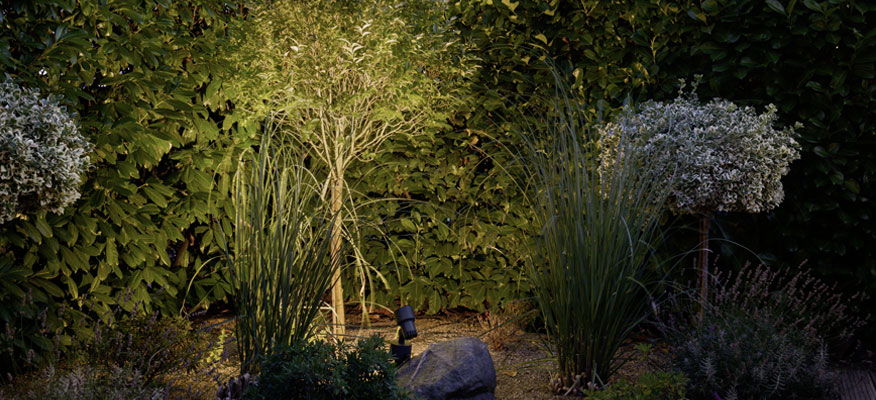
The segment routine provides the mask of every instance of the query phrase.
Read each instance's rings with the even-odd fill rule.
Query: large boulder
[[[399,385],[406,387],[423,398],[431,400],[495,400],[496,374],[491,356],[485,344],[477,338],[463,337],[449,341],[432,344],[422,353],[401,366],[398,372],[397,379]]]

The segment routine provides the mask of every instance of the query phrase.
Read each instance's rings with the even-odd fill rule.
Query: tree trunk
[[[708,285],[709,267],[708,263],[709,247],[709,231],[711,215],[707,214],[700,214],[699,234],[700,246],[698,263],[699,281],[700,319],[702,319],[703,313],[703,307],[707,301],[708,293]]]
[[[338,176],[333,179],[331,195],[331,212],[336,221],[332,230],[331,237],[330,255],[332,264],[335,268],[331,293],[331,300],[334,311],[333,318],[334,331],[335,335],[345,335],[345,319],[343,289],[341,274],[341,267],[342,263],[341,256],[343,220],[341,214],[343,197],[343,176]]]

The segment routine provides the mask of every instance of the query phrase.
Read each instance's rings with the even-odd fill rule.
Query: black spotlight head
[[[409,306],[404,306],[395,311],[395,315],[399,326],[401,330],[402,339],[412,339],[418,336],[414,323],[415,317],[413,309]]]

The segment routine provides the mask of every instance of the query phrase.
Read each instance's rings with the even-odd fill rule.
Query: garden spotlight
[[[411,358],[411,345],[406,345],[404,340],[409,340],[414,338],[418,335],[414,324],[415,316],[413,309],[409,306],[404,306],[395,311],[395,314],[398,325],[398,344],[390,344],[390,348],[392,356],[395,360],[398,366]]]

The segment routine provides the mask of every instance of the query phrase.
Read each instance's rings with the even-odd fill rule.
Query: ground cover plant
[[[257,385],[250,386],[241,397],[245,400],[292,399],[323,399],[327,400],[336,399],[364,400],[375,399],[400,400],[412,398],[398,387],[395,378],[395,364],[381,337],[375,336],[358,340],[355,345],[320,341],[300,342],[279,349],[262,363],[262,370]]]
[[[611,384],[604,390],[589,390],[585,392],[586,398],[594,400],[686,400],[686,386],[690,380],[684,374],[677,372],[658,372],[643,374],[634,382],[623,380],[617,381]]]

